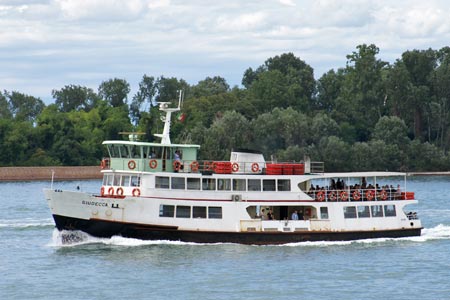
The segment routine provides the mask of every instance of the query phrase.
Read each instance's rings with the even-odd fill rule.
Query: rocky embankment
[[[54,171],[54,180],[72,180],[95,179],[101,179],[102,177],[100,166],[88,166],[66,167],[55,166],[53,167],[0,167],[0,181],[21,181],[42,180],[46,180],[50,181],[52,178],[52,174]]]

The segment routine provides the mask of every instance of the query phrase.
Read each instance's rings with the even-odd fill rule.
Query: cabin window
[[[169,177],[157,176],[156,175],[155,182],[155,187],[157,188],[161,188],[168,189],[169,187]]]
[[[203,178],[202,183],[202,189],[205,190],[215,190],[215,179],[213,178]]]
[[[384,208],[385,216],[388,217],[395,217],[396,215],[395,205],[385,205]]]
[[[354,206],[348,206],[343,208],[344,212],[344,218],[356,218],[357,216],[356,211],[356,207]]]
[[[208,207],[208,218],[211,219],[222,219],[222,207]]]
[[[261,191],[261,180],[259,179],[248,179],[248,191]]]
[[[193,218],[206,218],[206,207],[193,206]]]
[[[140,176],[131,176],[131,186],[140,186]]]
[[[174,215],[174,206],[172,205],[160,205],[160,209],[159,216],[162,217],[173,217]]]
[[[230,191],[231,189],[231,180],[229,179],[217,179],[217,189],[223,191]]]
[[[264,179],[263,182],[263,191],[274,191],[276,190],[275,179]]]
[[[119,186],[121,182],[121,175],[116,174],[115,176],[114,174],[114,178],[113,185],[115,186]]]
[[[185,188],[185,178],[183,177],[172,177],[171,181],[171,185],[172,189],[180,189],[184,190]]]
[[[373,205],[375,206],[371,206],[371,209],[372,217],[383,217],[383,214],[382,205]]]
[[[328,207],[320,207],[321,220],[322,219],[327,219],[329,218],[328,213]]]
[[[108,145],[108,147],[109,153],[112,158],[116,158],[120,157],[119,147],[113,144],[112,145]]]
[[[233,190],[236,191],[245,191],[246,189],[246,184],[245,179],[233,179]]]
[[[113,185],[113,177],[115,177],[111,174],[107,175],[105,175],[104,178],[103,185],[107,185],[109,186]]]
[[[291,189],[290,184],[290,180],[280,180],[282,179],[278,180],[278,191],[290,191]]]
[[[358,206],[358,218],[370,218],[370,213],[369,206]]]
[[[179,218],[190,218],[191,216],[191,207],[189,206],[177,206],[176,209],[176,217]]]
[[[124,145],[118,145],[120,153],[120,156],[123,158],[130,158],[128,148]]]
[[[134,146],[131,147],[130,156],[130,157],[137,158],[141,158],[141,148],[134,145]]]
[[[130,176],[128,175],[122,175],[121,182],[121,184],[119,185],[124,186],[130,186]]]
[[[200,190],[200,178],[187,178],[187,189],[190,190]]]

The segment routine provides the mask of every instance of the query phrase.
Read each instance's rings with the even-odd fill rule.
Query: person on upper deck
[[[292,214],[291,217],[292,220],[298,220],[299,219],[298,212],[296,209]]]

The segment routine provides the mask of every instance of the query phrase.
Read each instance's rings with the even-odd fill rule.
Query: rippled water
[[[425,228],[422,236],[402,239],[378,239],[347,242],[324,242],[302,243],[279,246],[252,246],[229,244],[217,244],[211,245],[156,241],[144,241],[114,237],[110,239],[101,239],[85,236],[82,242],[66,245],[61,244],[61,234],[55,228],[41,189],[51,186],[49,182],[34,182],[0,183],[1,204],[0,219],[0,299],[215,299],[450,299],[450,177],[413,177],[408,180],[408,190],[414,191],[420,202],[416,207],[410,207],[417,211]],[[86,191],[99,191],[100,181],[56,182],[54,188],[73,189],[77,186]]]

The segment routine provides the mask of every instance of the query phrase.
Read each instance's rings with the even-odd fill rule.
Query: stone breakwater
[[[86,166],[68,167],[55,166],[51,167],[0,167],[0,181],[15,181],[50,180],[52,179],[52,172],[54,172],[54,180],[72,180],[95,179],[101,179],[102,177],[100,166]]]

